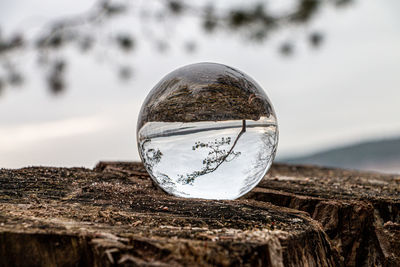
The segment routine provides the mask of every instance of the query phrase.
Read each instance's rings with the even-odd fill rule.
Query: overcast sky
[[[113,69],[92,57],[83,57],[73,50],[64,52],[71,58],[68,70],[68,89],[56,98],[47,92],[41,72],[37,72],[32,55],[24,58],[22,64],[29,67],[28,80],[24,87],[19,89],[8,88],[0,97],[0,167],[12,168],[30,165],[79,166],[93,167],[99,160],[139,160],[135,136],[137,116],[143,100],[155,84],[167,73],[186,64],[207,61],[223,63],[238,68],[254,78],[263,87],[270,98],[277,113],[280,135],[278,154],[282,156],[306,153],[372,138],[382,138],[400,135],[400,16],[400,2],[396,0],[364,0],[347,9],[338,11],[330,10],[321,13],[315,22],[307,29],[295,32],[299,47],[294,57],[284,58],[277,51],[277,45],[287,32],[274,36],[263,45],[250,44],[236,37],[229,37],[226,33],[204,38],[194,21],[187,21],[177,26],[174,35],[176,39],[195,39],[199,42],[197,51],[190,55],[176,48],[165,54],[159,54],[147,43],[142,41],[130,59],[135,68],[134,79],[128,82],[119,82]],[[39,1],[27,1],[3,0],[0,4],[0,24],[6,34],[8,29],[31,27],[33,31],[39,29],[48,19],[61,14],[74,14],[90,7],[93,1]],[[322,48],[311,50],[302,39],[308,31],[313,29],[322,30],[327,36]]]

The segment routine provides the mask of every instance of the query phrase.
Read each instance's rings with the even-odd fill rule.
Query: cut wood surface
[[[400,176],[310,167],[274,164],[269,173],[257,187],[243,198],[233,201],[220,201],[177,198],[166,194],[153,185],[142,164],[130,162],[101,162],[93,169],[75,168],[32,167],[15,170],[0,169],[0,266],[108,266],[119,265],[142,266],[225,266],[239,265],[256,266],[400,266]]]

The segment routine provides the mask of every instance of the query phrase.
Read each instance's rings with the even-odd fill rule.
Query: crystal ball
[[[225,65],[213,63],[198,63],[179,68],[166,75],[150,92],[143,104],[139,115],[137,127],[137,140],[140,157],[146,169],[156,184],[167,193],[181,197],[211,199],[235,199],[247,193],[259,183],[270,167],[276,152],[278,140],[278,127],[275,113],[271,103],[263,89],[251,77],[236,69]]]

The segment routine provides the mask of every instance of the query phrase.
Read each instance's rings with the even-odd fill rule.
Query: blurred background
[[[55,1],[1,0],[0,5],[0,168],[15,168],[34,165],[93,167],[99,160],[139,160],[136,143],[136,123],[141,104],[154,85],[167,73],[186,64],[208,61],[222,63],[239,69],[251,76],[264,88],[275,108],[280,129],[280,141],[276,161],[400,173],[400,2],[396,0],[334,0],[226,1],[139,0],[117,1],[93,0],[71,1],[63,0]]]

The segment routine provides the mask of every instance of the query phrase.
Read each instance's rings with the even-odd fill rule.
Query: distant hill
[[[357,144],[327,150],[303,156],[278,159],[277,161],[281,162],[303,164],[310,164],[324,166],[337,167],[349,169],[371,170],[385,172],[400,173],[400,137],[397,138],[364,142]]]

